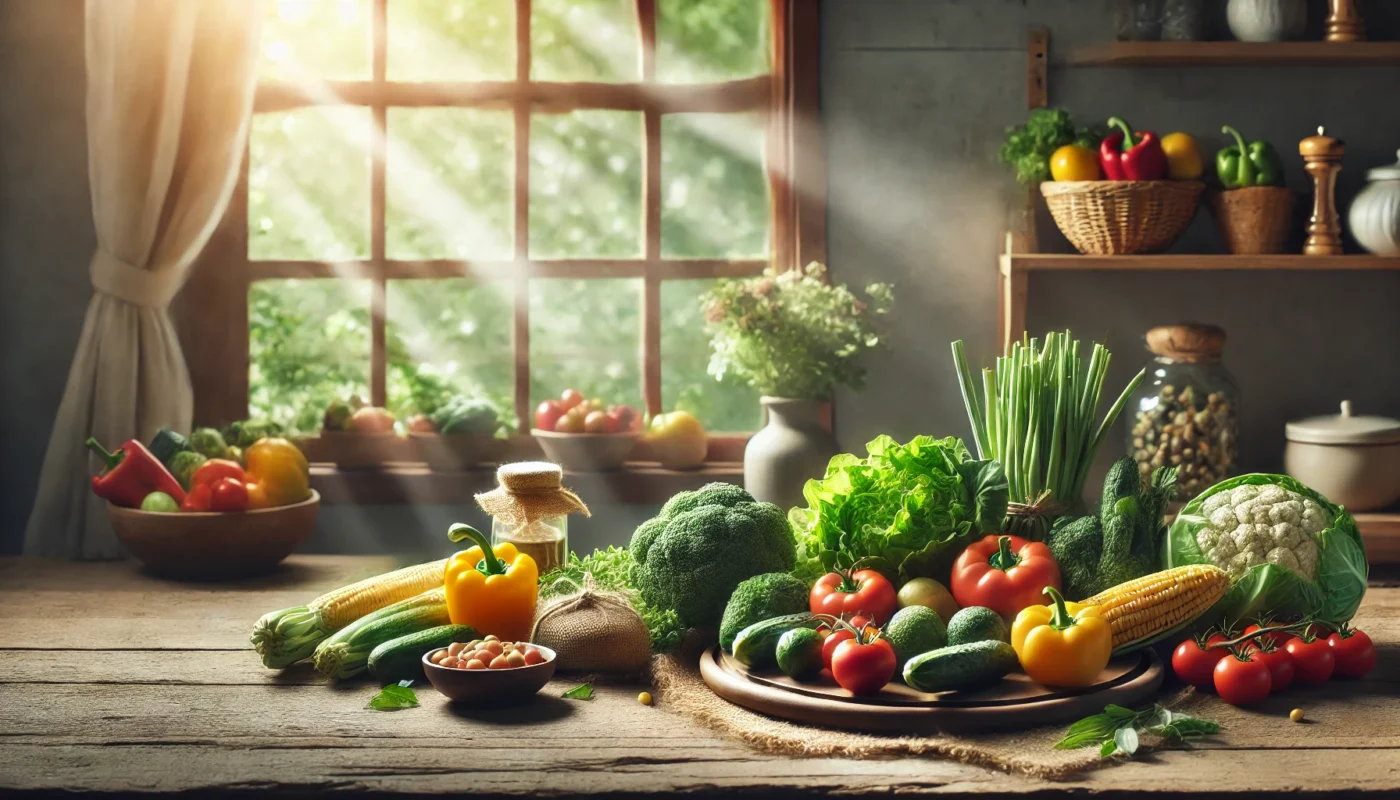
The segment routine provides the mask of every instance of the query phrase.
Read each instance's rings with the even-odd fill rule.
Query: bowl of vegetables
[[[367,469],[381,467],[385,462],[403,458],[400,438],[395,434],[395,418],[387,409],[367,404],[357,396],[352,396],[348,401],[336,400],[329,405],[324,415],[319,437],[322,448],[339,469]]]
[[[149,571],[165,577],[184,580],[222,580],[247,577],[268,573],[308,539],[315,527],[320,497],[313,489],[306,499],[294,504],[240,511],[169,512],[149,511],[108,503],[108,516],[116,537]]]
[[[640,414],[629,405],[606,405],[602,399],[587,399],[578,389],[565,389],[560,398],[543,401],[536,409],[532,433],[548,460],[572,471],[601,471],[619,468],[632,452],[638,438],[642,420]]]
[[[503,458],[508,447],[508,441],[500,436],[504,427],[499,410],[487,400],[457,395],[453,397],[429,414],[418,415],[409,419],[406,428],[419,456],[433,471],[460,471],[482,463],[497,463]]]
[[[552,649],[531,643],[501,642],[494,635],[470,642],[453,644],[446,648],[436,649],[422,655],[422,665],[429,682],[442,694],[451,700],[504,705],[522,701],[538,693],[555,674],[557,655]]]

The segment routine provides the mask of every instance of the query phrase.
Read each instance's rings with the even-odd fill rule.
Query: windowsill
[[[474,494],[492,489],[496,486],[495,466],[487,466],[454,472],[432,472],[422,463],[392,462],[378,468],[360,469],[339,469],[330,463],[313,463],[311,470],[311,487],[320,493],[322,502],[328,504],[395,505],[412,504],[471,504]],[[630,462],[621,469],[607,472],[564,472],[564,484],[591,504],[658,505],[678,492],[697,489],[710,481],[743,482],[742,462],[708,462],[693,471],[666,470],[653,463]]]

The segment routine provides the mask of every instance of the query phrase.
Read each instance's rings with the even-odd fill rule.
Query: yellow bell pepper
[[[1066,602],[1058,591],[1049,586],[1043,590],[1054,602],[1048,606],[1031,606],[1022,610],[1012,624],[1011,643],[1027,675],[1039,683],[1053,687],[1080,688],[1092,685],[1107,664],[1112,652],[1112,631],[1109,622],[1101,616],[1099,607]]]
[[[243,458],[248,479],[249,508],[266,508],[297,503],[307,499],[309,495],[309,465],[302,451],[285,438],[262,438],[244,450]]]
[[[1162,137],[1161,146],[1167,157],[1168,163],[1168,177],[1172,180],[1195,180],[1200,178],[1204,170],[1204,162],[1197,142],[1189,133],[1175,132]]]
[[[470,539],[476,546],[455,554],[446,564],[444,580],[449,617],[452,623],[472,626],[482,635],[495,635],[503,641],[528,641],[532,631],[537,600],[539,575],[536,563],[528,554],[518,552],[514,544],[507,542],[493,548],[484,534],[469,525],[458,523],[449,528],[448,536],[454,542]]]
[[[1102,178],[1101,170],[1097,155],[1093,150],[1070,143],[1059,148],[1051,155],[1050,168],[1053,180],[1058,182],[1069,181],[1096,181]]]

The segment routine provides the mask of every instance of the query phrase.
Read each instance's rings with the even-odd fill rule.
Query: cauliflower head
[[[1254,485],[1246,484],[1206,497],[1200,511],[1209,522],[1195,533],[1197,545],[1208,560],[1226,571],[1233,580],[1240,578],[1249,568],[1259,565],[1272,564],[1288,568],[1310,581],[1317,576],[1319,548],[1315,537],[1331,524],[1331,513],[1312,499],[1278,485]]]

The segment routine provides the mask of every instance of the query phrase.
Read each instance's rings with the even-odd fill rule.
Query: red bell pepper
[[[249,506],[249,494],[245,470],[235,461],[224,459],[210,459],[195,470],[191,477],[191,489],[186,502],[182,507],[185,511],[210,511],[221,512],[246,510]]]
[[[1023,608],[1040,604],[1045,586],[1061,589],[1060,571],[1047,545],[1040,542],[1030,542],[1020,537],[994,534],[968,546],[955,562],[949,586],[959,606],[981,606],[989,608],[1008,619],[1014,618]]]
[[[1108,120],[1109,127],[1119,129],[1107,136],[1100,144],[1099,158],[1105,177],[1109,180],[1119,181],[1134,180],[1164,180],[1168,174],[1168,159],[1155,132],[1144,131],[1136,134],[1122,118],[1113,117]]]
[[[178,503],[184,500],[185,492],[167,468],[139,441],[127,440],[116,452],[109,452],[92,437],[86,440],[86,447],[96,453],[106,463],[103,472],[92,479],[92,487],[95,494],[118,506],[139,508],[147,495],[157,491],[167,493]]]

